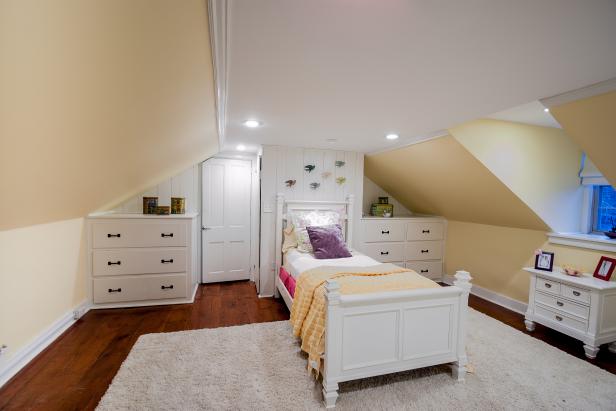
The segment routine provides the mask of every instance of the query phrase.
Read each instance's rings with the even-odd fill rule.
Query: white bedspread
[[[350,266],[363,267],[372,266],[380,264],[379,262],[357,251],[352,251],[353,257],[333,259],[317,259],[311,254],[298,252],[295,248],[285,252],[283,264],[285,268],[293,278],[297,278],[304,271],[321,266]]]

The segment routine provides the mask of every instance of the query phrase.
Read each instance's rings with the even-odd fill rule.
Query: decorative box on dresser
[[[444,272],[444,259],[446,224],[446,220],[440,217],[418,216],[416,217],[385,218],[377,217],[363,217],[360,223],[360,251],[381,262],[388,262],[409,268],[424,276],[434,280],[441,280]]]
[[[197,285],[200,281],[199,265],[194,248],[197,243],[197,213],[191,213],[165,216],[136,214],[102,213],[88,217],[89,267],[93,308],[105,308],[187,303],[193,301]]]
[[[532,268],[525,268],[531,275],[528,308],[525,317],[525,324],[528,331],[534,331],[535,323],[539,323],[575,338],[583,342],[586,356],[592,359],[596,357],[600,345],[610,343],[609,350],[616,353],[616,282],[599,280],[590,276],[576,277],[570,276],[557,272],[558,268],[551,272],[543,271]]]

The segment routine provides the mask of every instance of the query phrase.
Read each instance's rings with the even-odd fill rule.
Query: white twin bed
[[[454,286],[346,295],[340,294],[337,282],[329,279],[326,285],[327,309],[325,339],[325,350],[322,368],[324,401],[327,408],[334,408],[338,395],[338,384],[341,382],[451,362],[454,377],[458,380],[463,380],[466,372],[467,358],[465,348],[467,307],[471,275],[464,271],[457,271]],[[352,217],[353,197],[349,196],[345,202],[301,201],[285,201],[282,194],[277,195],[276,242],[276,290],[291,310],[293,299],[278,274],[284,260],[284,268],[294,278],[309,269],[324,266],[365,267],[379,264],[376,260],[354,251],[352,257],[336,259],[316,259],[313,255],[290,250],[283,257],[282,248],[283,229],[288,216],[293,212],[311,210],[341,210],[346,242],[351,245],[353,222]]]

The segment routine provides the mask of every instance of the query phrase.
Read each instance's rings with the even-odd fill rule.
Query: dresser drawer
[[[561,311],[548,308],[541,305],[535,305],[535,313],[537,317],[545,319],[551,322],[559,324],[581,332],[586,332],[587,328],[587,322],[580,320],[574,318]]]
[[[413,242],[407,243],[406,248],[406,260],[418,260],[437,259],[441,259],[442,255],[442,241],[417,241]]]
[[[402,221],[385,221],[380,220],[376,221],[364,221],[364,242],[375,242],[404,241],[406,224]]]
[[[408,224],[406,238],[408,240],[438,240],[443,239],[443,223],[439,222],[409,222]]]
[[[565,284],[561,284],[560,294],[564,297],[587,304],[590,304],[590,292],[587,290],[571,286]]]
[[[566,313],[572,315],[583,318],[584,320],[588,320],[589,316],[589,308],[585,306],[568,301],[564,299],[541,292],[537,292],[535,295],[535,301],[550,308],[558,310]]]
[[[560,295],[560,288],[561,284],[557,282],[549,280],[540,277],[536,277],[536,289],[548,293],[556,295]]]
[[[126,249],[117,249],[105,250],[97,249],[92,251],[92,272],[93,276],[108,276],[138,274],[145,274],[185,272],[187,264],[186,248],[156,248],[146,249],[128,248]]]
[[[186,246],[187,242],[186,230],[186,226],[183,222],[137,221],[114,220],[110,221],[101,221],[92,223],[92,242],[93,248],[114,248],[137,247],[163,247]]]
[[[364,250],[365,254],[381,262],[398,262],[404,260],[404,243],[369,243],[364,245]]]
[[[421,275],[431,279],[441,279],[442,275],[442,261],[410,261],[405,264],[406,268],[410,269],[416,272]]]
[[[97,278],[93,279],[93,303],[110,303],[156,299],[177,298],[186,297],[186,273],[179,274],[141,276],[119,277],[111,277]],[[163,286],[167,288],[162,289]]]

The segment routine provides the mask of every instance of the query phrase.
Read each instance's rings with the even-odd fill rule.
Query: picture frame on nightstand
[[[553,272],[554,254],[555,253],[542,251],[536,255],[535,260],[535,264],[534,268],[538,270]]]
[[[604,256],[602,256],[594,272],[593,277],[606,281],[610,281],[610,279],[616,267],[616,259],[611,258]]]

